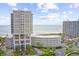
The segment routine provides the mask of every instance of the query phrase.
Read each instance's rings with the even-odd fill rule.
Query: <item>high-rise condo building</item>
[[[32,24],[33,26],[32,21],[32,15],[33,15],[31,11],[27,11],[17,10],[18,11],[13,11],[13,13],[11,13],[11,32],[13,36],[14,48],[14,49],[18,46],[23,49],[27,47],[25,46],[30,44],[31,46],[31,41],[32,27],[33,27]]]
[[[64,21],[63,23],[63,27],[64,39],[68,39],[75,38],[79,36],[79,21]]]

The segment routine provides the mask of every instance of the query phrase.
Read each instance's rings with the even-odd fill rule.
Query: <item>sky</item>
[[[77,21],[79,17],[79,4],[77,3],[0,3],[0,25],[10,25],[11,21],[11,17],[10,19],[11,15],[10,15],[13,11],[14,10],[23,10],[28,11],[28,10],[32,11],[33,15],[33,24],[36,25],[62,25],[63,23],[63,21]]]

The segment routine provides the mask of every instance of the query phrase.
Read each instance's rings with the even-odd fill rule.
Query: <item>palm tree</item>
[[[29,55],[30,55],[30,51],[32,47],[31,45],[26,45],[26,54]]]

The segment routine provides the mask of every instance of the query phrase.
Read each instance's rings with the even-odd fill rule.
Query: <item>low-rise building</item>
[[[51,35],[49,36],[50,35],[46,36],[37,35],[39,36],[36,35],[34,36],[32,36],[31,41],[32,46],[38,46],[38,43],[42,45],[43,47],[47,47],[56,46],[56,47],[61,46],[61,36],[57,35]]]

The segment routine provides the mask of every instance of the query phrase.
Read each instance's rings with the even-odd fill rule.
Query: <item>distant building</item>
[[[20,46],[22,48],[26,48],[26,45],[30,44],[31,46],[31,41],[32,27],[33,27],[32,24],[33,26],[32,22],[33,16],[32,18],[33,13],[32,15],[31,11],[25,11],[20,10],[16,11],[12,11],[14,12],[11,14],[11,34],[13,35],[14,49],[18,46]]]
[[[64,21],[63,24],[63,36],[64,34],[63,38],[65,39],[69,39],[74,38],[79,36],[79,21]]]
[[[56,46],[54,47],[62,46],[61,41],[61,36],[59,35],[49,35],[51,36],[47,35],[49,36],[36,35],[34,36],[33,34],[31,41],[32,46],[37,46],[37,48],[39,43],[41,46],[42,47],[49,47]]]

